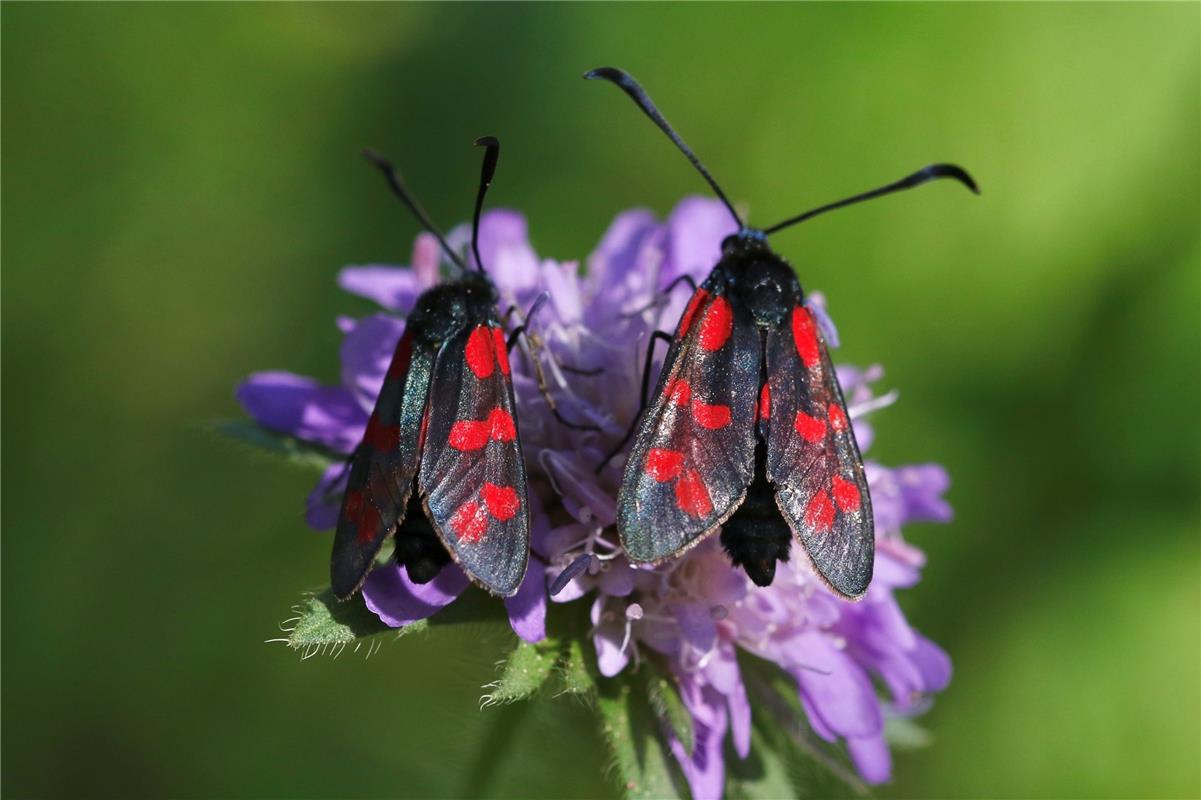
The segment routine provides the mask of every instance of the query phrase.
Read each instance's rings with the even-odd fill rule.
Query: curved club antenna
[[[890,184],[834,202],[813,209],[764,229],[764,234],[771,234],[829,211],[851,205],[885,195],[917,187],[931,181],[943,178],[955,179],[977,195],[980,191],[975,181],[964,169],[952,164],[939,163],[931,165]]]
[[[383,173],[392,191],[406,206],[418,220],[423,227],[437,239],[443,250],[460,269],[466,272],[467,268],[462,259],[451,248],[443,235],[434,225],[425,211],[406,187],[397,168],[389,161],[374,150],[365,149],[363,155]]]
[[[607,80],[622,89],[641,109],[671,140],[704,178],[735,220],[740,230],[745,227],[737,212],[711,174],[691,149],[673,129],[638,82],[626,72],[613,67],[601,67],[585,73],[584,78],[589,80],[600,79]]]
[[[479,186],[473,215],[471,247],[475,257],[477,270],[481,273],[485,272],[478,245],[480,221],[485,196],[494,176],[498,160],[500,145],[498,140],[490,135],[478,138],[474,142],[475,147],[482,146],[486,148],[483,161]]]

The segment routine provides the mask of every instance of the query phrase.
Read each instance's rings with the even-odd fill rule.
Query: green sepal
[[[650,707],[661,725],[670,732],[684,748],[690,757],[695,749],[695,732],[692,716],[684,706],[676,680],[669,673],[665,674],[654,666],[655,660],[649,659],[644,662],[645,686]]]
[[[739,759],[730,747],[726,757],[727,773],[725,797],[729,800],[777,800],[781,798],[812,796],[803,792],[793,777],[789,762],[791,756],[796,757],[793,749],[779,730],[771,730],[771,725],[756,719],[752,726],[751,751],[746,759]]]
[[[901,750],[914,750],[928,747],[933,741],[932,734],[925,728],[909,717],[897,716],[885,717],[884,732],[885,738],[891,747]]]
[[[338,601],[329,588],[309,595],[298,605],[293,608],[294,616],[280,625],[287,635],[283,640],[292,648],[303,652],[305,658],[320,654],[338,655],[350,646],[357,652],[365,642],[372,647],[388,633],[395,638],[427,630],[432,626],[461,624],[507,624],[507,615],[502,601],[473,586],[453,602],[430,617],[398,628],[389,627],[367,608],[360,593],[346,601]]]
[[[491,691],[481,699],[481,708],[493,705],[509,703],[529,697],[539,690],[550,676],[557,660],[557,643],[549,639],[536,645],[522,641],[510,654],[504,663],[501,678],[485,687]]]
[[[292,648],[304,652],[305,657],[326,652],[339,653],[352,644],[357,651],[362,642],[395,631],[383,623],[364,604],[361,596],[356,596],[345,602],[338,601],[329,588],[308,597],[293,609],[296,616],[282,624],[281,628],[287,633],[286,642]]]
[[[345,456],[286,434],[271,430],[252,422],[243,420],[231,420],[216,423],[213,427],[215,431],[258,452],[270,455],[292,465],[323,471],[332,465],[344,461]]]
[[[642,693],[633,684],[638,682],[626,673],[612,679],[603,680],[598,683],[596,706],[602,725],[602,733],[612,752],[616,769],[627,797],[637,800],[647,799],[675,798],[681,796],[672,768],[671,757],[657,729],[658,724]]]
[[[556,667],[556,672],[561,693],[590,697],[597,687],[592,669],[584,653],[583,643],[577,637],[564,642]]]

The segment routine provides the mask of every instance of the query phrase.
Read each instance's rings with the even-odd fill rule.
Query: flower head
[[[776,665],[789,675],[813,732],[830,741],[843,741],[861,776],[870,783],[888,780],[892,764],[883,731],[885,715],[920,712],[925,697],[944,688],[951,677],[948,657],[908,625],[893,592],[917,584],[925,557],[900,537],[903,524],[913,520],[948,520],[947,475],[937,464],[892,468],[866,461],[876,522],[876,577],[861,603],[846,602],[827,589],[799,554],[779,567],[771,587],[758,588],[727,559],[715,537],[658,568],[635,567],[626,559],[614,527],[621,461],[595,470],[639,413],[642,363],[649,335],[656,329],[673,330],[689,298],[684,290],[662,297],[659,289],[683,274],[700,282],[720,257],[720,241],[734,230],[728,214],[717,201],[693,198],[681,202],[663,223],[640,209],[616,217],[585,265],[540,259],[528,242],[525,219],[511,211],[491,211],[482,219],[480,250],[505,307],[527,308],[542,292],[549,297],[512,367],[530,488],[533,555],[520,594],[507,601],[514,630],[529,642],[545,634],[546,601],[588,604],[598,669],[603,676],[617,676],[651,657],[667,662],[694,723],[695,744],[691,751],[673,737],[670,744],[696,799],[720,796],[724,782],[723,743],[728,735],[741,758],[750,751],[752,709],[737,655],[740,650]],[[410,309],[417,294],[437,281],[439,253],[433,240],[422,234],[414,247],[413,268],[349,267],[339,277],[341,287],[375,301],[391,313],[338,322],[343,334],[341,386],[327,387],[282,372],[253,375],[239,390],[239,399],[258,422],[345,453],[354,449],[404,323],[393,317]],[[365,602],[387,625],[400,626],[428,616],[453,601],[469,582],[452,564],[430,584],[416,585],[397,567],[376,568],[364,587]],[[841,367],[838,372],[861,449],[866,451],[873,434],[864,416],[893,402],[896,394],[874,394],[882,369]],[[328,528],[336,522],[340,466],[328,470],[309,498],[307,519],[313,527]],[[808,299],[831,344],[838,338],[819,294]],[[536,368],[562,416],[600,428],[580,431],[555,420]],[[452,245],[465,243],[470,232],[463,226],[450,233]],[[875,681],[888,690],[881,700]],[[573,374],[572,366],[595,374]]]

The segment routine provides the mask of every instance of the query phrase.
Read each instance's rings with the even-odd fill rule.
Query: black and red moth
[[[446,242],[404,186],[394,167],[369,151],[368,156],[383,171],[391,187],[463,271],[457,279],[434,286],[419,297],[395,351],[361,443],[352,455],[331,557],[331,586],[336,597],[346,600],[360,588],[386,539],[395,535],[395,558],[416,584],[431,581],[452,558],[476,584],[499,596],[515,595],[526,573],[529,545],[529,521],[526,474],[518,432],[508,353],[520,327],[507,340],[497,310],[498,294],[480,262],[477,238],[483,199],[495,170],[500,144],[490,136],[476,141],[486,149],[472,229],[477,270],[470,270]]]
[[[644,410],[627,437],[633,435],[619,493],[617,527],[630,560],[653,564],[681,554],[721,527],[721,542],[731,561],[761,587],[773,583],[777,562],[788,560],[792,535],[800,540],[817,573],[836,593],[851,599],[864,595],[873,575],[874,527],[868,483],[844,400],[823,335],[791,265],[770,248],[767,235],[820,213],[941,178],[953,178],[977,192],[973,179],[956,165],[935,164],[889,185],[818,208],[760,231],[746,226],[706,168],[662,116],[641,86],[624,71],[606,67],[587,72],[586,79],[605,79],[621,87],[666,134],[701,173],[738,223],[739,231],[723,240],[720,260],[692,296],[672,337],[658,331],[651,339],[644,376]],[[645,388],[656,337],[671,341],[652,400],[646,405]]]

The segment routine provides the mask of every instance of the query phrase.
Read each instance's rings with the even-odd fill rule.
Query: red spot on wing
[[[657,481],[662,482],[674,479],[681,471],[683,463],[683,453],[674,450],[653,448],[648,451],[645,472]]]
[[[395,379],[404,377],[407,373],[411,359],[412,349],[412,336],[407,327],[395,351],[387,373],[387,379]]]
[[[379,526],[379,512],[369,501],[362,490],[349,490],[346,495],[342,515],[355,525],[357,543],[361,546],[369,545],[373,541]]]
[[[677,405],[688,405],[691,395],[691,387],[689,381],[683,378],[678,378],[670,383],[667,388],[666,393],[671,402]]]
[[[818,341],[816,324],[807,308],[799,306],[792,309],[791,320],[791,325],[794,341],[799,357],[806,368],[812,368],[820,362],[820,350]]]
[[[484,325],[478,325],[470,334],[465,347],[465,357],[468,365],[477,378],[481,379],[489,377],[494,369],[494,350],[493,339],[489,333],[489,328]]]
[[[710,430],[719,429],[729,424],[731,420],[731,409],[729,405],[708,405],[695,400],[692,405],[692,413],[695,420],[703,427]]]
[[[762,420],[770,420],[771,397],[770,385],[764,384],[761,390],[757,412],[757,417]]]
[[[683,338],[689,330],[697,312],[702,304],[708,299],[709,295],[707,291],[703,289],[698,289],[692,297],[681,318],[676,335],[677,338]]]
[[[493,409],[485,420],[460,420],[453,423],[449,436],[449,446],[461,451],[471,451],[481,449],[491,440],[506,442],[513,441],[516,437],[516,427],[512,416],[507,410],[499,407]]]
[[[378,531],[380,524],[380,516],[379,512],[374,505],[368,503],[364,509],[358,521],[357,540],[360,545],[366,545],[371,543],[374,539]]]
[[[707,310],[702,321],[700,340],[701,347],[706,350],[712,352],[720,349],[730,337],[732,331],[733,319],[732,311],[729,303],[723,296],[717,296]]]
[[[502,408],[493,408],[487,419],[461,419],[450,427],[450,446],[458,450],[477,450],[492,440],[499,442],[512,442],[518,435],[518,429],[513,421],[513,415]]]
[[[487,530],[488,522],[487,516],[483,508],[477,503],[473,501],[468,501],[461,506],[451,518],[450,525],[460,543],[475,543],[482,539]]]
[[[485,483],[480,493],[491,516],[502,522],[508,521],[514,517],[520,507],[520,502],[517,492],[510,486],[500,486],[490,483]]]
[[[364,442],[368,443],[376,450],[382,453],[392,452],[398,449],[400,429],[399,425],[385,425],[373,414],[370,418],[364,436]]]
[[[845,512],[851,512],[857,510],[860,506],[861,501],[860,492],[856,484],[836,475],[833,479],[833,495],[838,508]]]
[[[833,524],[835,512],[830,496],[825,490],[819,490],[810,500],[805,510],[804,523],[816,532],[821,533],[829,530]]]
[[[453,425],[449,435],[449,445],[455,449],[462,451],[472,451],[481,449],[486,445],[489,439],[489,430],[487,422],[471,420],[465,421],[456,421]]]
[[[834,431],[838,432],[846,430],[848,426],[848,421],[845,413],[841,407],[836,403],[829,403],[827,412],[831,427]]]
[[[711,498],[703,479],[698,471],[691,469],[684,472],[675,486],[675,495],[679,508],[687,514],[698,517],[704,517],[711,513],[713,509]]]
[[[496,361],[502,374],[508,376],[510,373],[510,366],[506,338],[502,329],[498,328],[493,328]]]
[[[826,423],[822,420],[808,415],[803,412],[797,412],[794,424],[794,428],[800,436],[808,442],[815,443],[822,440],[826,432]]]
[[[513,418],[509,412],[503,408],[497,407],[492,410],[488,416],[487,423],[491,438],[498,441],[506,442],[513,441],[516,437],[516,430]]]

